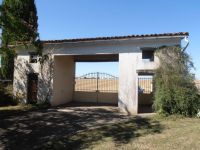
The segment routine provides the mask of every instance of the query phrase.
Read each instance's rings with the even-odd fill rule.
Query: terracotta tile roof
[[[41,41],[44,43],[57,43],[72,42],[79,42],[90,41],[105,40],[122,39],[137,38],[153,37],[162,37],[173,36],[171,37],[176,36],[189,36],[189,33],[187,32],[178,32],[176,33],[170,33],[154,34],[148,34],[136,35],[120,36],[104,37],[87,38],[82,38],[72,39],[56,40],[51,40]]]

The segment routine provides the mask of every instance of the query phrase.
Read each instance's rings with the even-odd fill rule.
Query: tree
[[[14,62],[15,48],[24,47],[24,45],[27,49],[29,47],[33,47],[36,49],[38,53],[41,53],[42,46],[40,41],[39,39],[39,35],[37,31],[38,27],[37,20],[38,20],[36,7],[35,5],[35,1],[33,0],[3,0],[2,4],[0,7],[0,26],[2,30],[2,38],[1,53],[3,57],[2,66],[1,72],[5,78],[12,78]]]
[[[195,85],[194,80],[194,76],[189,72],[191,72],[191,68],[193,68],[193,64],[188,54],[178,46],[173,46],[175,47],[163,47],[158,49],[156,54],[159,58],[160,62],[160,67],[156,70],[154,83],[155,81],[155,94],[154,107],[156,111],[160,113],[169,115],[172,114],[178,114],[186,116],[193,116],[197,114],[198,110],[200,107],[200,98],[198,90]]]

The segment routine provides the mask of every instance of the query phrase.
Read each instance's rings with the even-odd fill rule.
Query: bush
[[[177,46],[173,46],[175,47],[165,47],[159,48],[156,54],[160,60],[160,66],[156,71],[154,80],[155,84],[154,102],[153,106],[156,111],[160,113],[168,115],[173,114],[178,114],[186,116],[196,116],[200,107],[200,96],[198,90],[195,85],[193,76],[190,72],[190,71],[193,66],[189,56],[185,51],[181,51],[181,48]]]
[[[17,100],[13,99],[12,92],[12,84],[11,82],[3,83],[1,81],[0,86],[0,106],[6,106],[13,105],[17,105]]]

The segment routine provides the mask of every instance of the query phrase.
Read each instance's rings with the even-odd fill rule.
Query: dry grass
[[[153,83],[152,79],[145,79],[147,80],[143,79],[140,79],[138,84],[140,88],[144,90],[143,93],[151,93],[153,90],[153,84],[152,81]]]
[[[75,91],[95,91],[97,88],[97,79],[76,79],[75,82],[76,83],[75,87]],[[98,82],[98,90],[101,91],[118,91],[118,80],[112,79],[99,79]],[[152,80],[147,80],[143,79],[145,80],[139,80],[139,85],[141,89],[144,89],[144,93],[147,93],[152,92]]]
[[[76,84],[75,87],[75,91],[95,91],[97,88],[97,80],[95,79],[77,79],[75,80]],[[98,80],[98,90],[101,91],[108,91],[106,92],[113,91],[118,91],[118,80],[110,79],[102,79]],[[149,93],[153,91],[153,89],[152,80],[150,80],[140,79],[138,85],[139,83],[140,88],[144,90],[143,93]],[[200,81],[198,80],[196,80],[195,83],[198,89],[200,90]]]
[[[98,137],[99,136],[103,136],[103,138],[99,141],[97,141],[91,144],[88,149],[93,149],[97,150],[108,149],[110,150],[115,149],[134,150],[132,149],[147,150],[161,150],[159,149],[166,150],[178,149],[182,150],[195,149],[195,150],[200,149],[200,119],[182,118],[166,118],[168,119],[155,118],[149,117],[150,121],[151,127],[142,128],[138,127],[137,127],[135,122],[130,122],[124,123],[126,124],[121,123],[121,127],[125,130],[126,128],[131,129],[125,136],[130,136],[134,131],[134,136],[127,142],[116,142],[116,140],[114,136],[106,136],[102,135],[102,133],[101,129],[97,129],[89,131],[84,131],[81,133],[79,133],[74,136],[71,137],[79,139],[77,138],[84,137],[86,141],[86,139],[94,139]],[[152,127],[155,121],[160,123],[160,125],[164,129],[157,129],[161,131],[159,132],[153,132],[150,130],[156,130]],[[117,129],[120,135],[121,130],[117,128],[115,128]],[[123,132],[121,135],[123,140]]]
[[[33,108],[33,105],[29,104],[25,105],[21,104],[14,106],[6,106],[0,107],[0,111],[24,111],[29,110]]]
[[[75,80],[76,84],[75,87],[75,91],[95,91],[97,88],[97,79],[77,79]],[[118,91],[118,80],[110,79],[99,79],[98,82],[98,90],[101,91],[108,91],[106,92],[112,91],[110,92],[114,91]]]
[[[12,141],[8,144],[12,147],[20,145],[27,146],[32,143],[39,149],[79,149],[110,150],[116,149],[117,150],[132,150],[136,149],[143,150],[170,150],[178,149],[182,150],[195,149],[193,150],[200,149],[200,119],[194,118],[183,118],[175,116],[165,118],[156,115],[143,117],[137,116],[130,117],[124,120],[120,120],[113,122],[104,121],[106,122],[98,126],[98,122],[107,118],[108,117],[110,121],[114,115],[116,119],[121,117],[108,112],[105,110],[87,111],[89,112],[81,111],[79,107],[78,111],[71,112],[47,111],[34,111],[16,114],[16,111],[11,111],[9,116],[6,112],[7,118],[5,115],[1,121],[0,128],[2,131],[2,138]],[[30,109],[32,106],[22,106],[6,107],[0,109],[0,118],[3,111]],[[31,129],[32,133],[25,133]],[[82,126],[89,123],[88,127]],[[9,130],[12,128],[16,128],[16,130]],[[24,145],[19,142],[27,143]],[[20,148],[25,149],[25,146]],[[102,115],[104,111],[105,115]],[[20,139],[26,139],[25,141]],[[35,140],[39,138],[40,140]],[[40,142],[42,140],[45,142]]]

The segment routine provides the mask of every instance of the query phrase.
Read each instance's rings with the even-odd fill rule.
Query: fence
[[[112,75],[105,73],[93,72],[95,73],[89,73],[79,77],[76,77],[75,81],[75,85],[74,98],[73,96],[74,101],[83,102],[89,102],[102,103],[117,104],[118,100],[118,78]]]
[[[138,80],[138,92],[141,93],[152,93],[153,91],[153,78],[151,77],[139,77]]]
[[[146,77],[148,78],[139,77],[138,80],[138,92],[141,93],[152,93],[153,91],[153,84],[152,81],[153,83],[153,78]],[[199,81],[195,81],[195,84],[199,91],[200,91],[200,81],[198,80]]]
[[[89,73],[75,79],[75,91],[90,91],[97,92],[95,91],[104,92],[117,92],[118,90],[118,78],[109,74],[105,73],[93,72],[95,73]]]

